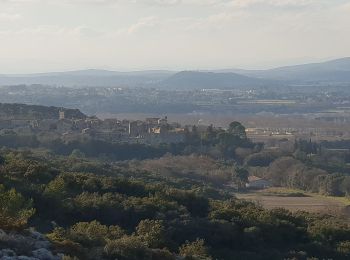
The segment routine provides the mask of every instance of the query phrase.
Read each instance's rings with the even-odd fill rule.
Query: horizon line
[[[288,65],[272,66],[267,66],[264,68],[240,68],[236,67],[214,68],[180,69],[157,68],[141,69],[117,69],[92,67],[84,68],[69,69],[65,70],[64,69],[60,70],[56,70],[43,72],[43,71],[23,73],[0,73],[0,76],[21,76],[42,74],[69,73],[89,71],[99,71],[121,73],[131,73],[154,72],[172,72],[174,73],[187,71],[208,72],[214,72],[218,71],[218,72],[227,70],[236,70],[249,71],[260,70],[264,71],[282,68],[307,65],[320,64],[340,60],[346,59],[350,59],[350,56],[346,56],[344,57],[323,59],[323,61],[313,61],[301,63],[296,63]]]

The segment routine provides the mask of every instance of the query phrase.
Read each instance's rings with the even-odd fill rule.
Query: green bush
[[[15,189],[13,189],[6,191],[4,186],[0,184],[0,228],[7,230],[18,229],[23,229],[27,225],[28,219],[34,215],[35,210],[32,206],[32,200],[26,200],[21,194],[17,193]]]
[[[129,260],[150,259],[151,254],[147,247],[146,243],[136,236],[125,236],[116,240],[112,240],[108,241],[104,249],[105,254],[109,257],[113,259],[125,259]]]
[[[186,241],[186,243],[179,247],[179,254],[187,259],[199,259],[208,260],[212,258],[208,255],[208,250],[203,239],[196,239],[198,240],[192,242]]]
[[[165,241],[164,242],[165,230],[163,224],[163,222],[159,220],[150,220],[146,219],[148,220],[142,220],[138,225],[136,229],[136,234],[146,243],[148,247],[153,248],[158,248],[163,245],[164,245]]]

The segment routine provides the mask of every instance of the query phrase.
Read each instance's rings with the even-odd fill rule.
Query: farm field
[[[306,193],[301,191],[281,188],[272,188],[264,190],[257,191],[253,191],[246,193],[236,193],[237,198],[241,199],[250,200],[256,202],[260,204],[265,208],[269,209],[278,208],[283,208],[287,209],[291,211],[304,211],[316,213],[343,214],[350,216],[350,200],[346,198],[333,197],[323,196],[322,195]]]

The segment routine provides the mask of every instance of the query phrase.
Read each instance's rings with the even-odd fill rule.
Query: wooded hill
[[[16,104],[8,104],[0,103],[0,119],[13,120],[22,120],[20,119],[29,120],[55,119],[59,119],[59,111],[65,111],[65,118],[72,119],[72,118],[79,119],[85,119],[87,116],[77,109],[71,109],[55,107],[49,107],[36,105]]]

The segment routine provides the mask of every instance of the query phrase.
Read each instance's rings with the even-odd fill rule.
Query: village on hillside
[[[133,121],[129,120],[107,119],[102,120],[94,116],[89,117],[81,113],[71,113],[75,110],[55,108],[56,114],[51,113],[44,116],[35,113],[23,112],[26,109],[22,107],[22,113],[11,113],[11,115],[0,112],[0,129],[3,134],[10,131],[20,134],[46,133],[58,135],[62,138],[67,140],[82,137],[90,137],[97,140],[102,140],[110,142],[117,142],[140,143],[154,145],[164,143],[179,143],[184,141],[185,134],[185,129],[178,123],[169,123],[166,115],[164,118],[147,118],[143,121],[139,120]]]

